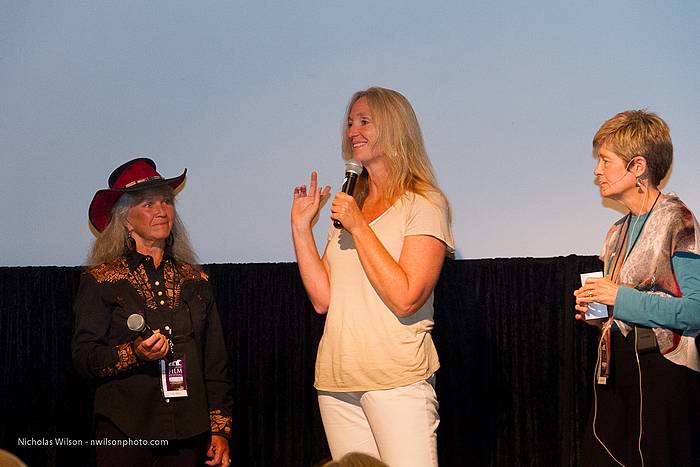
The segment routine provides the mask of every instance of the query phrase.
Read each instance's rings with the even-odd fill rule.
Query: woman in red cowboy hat
[[[186,171],[176,178],[166,179],[157,172],[155,162],[139,157],[120,166],[109,177],[109,188],[96,192],[89,209],[89,218],[97,236],[88,258],[89,269],[83,274],[75,303],[75,331],[72,344],[73,362],[79,372],[98,381],[95,399],[96,438],[113,440],[97,447],[97,461],[100,466],[200,465],[208,456],[207,465],[226,465],[230,463],[228,440],[231,433],[231,384],[221,324],[206,274],[201,271],[183,225],[175,211],[174,196],[185,180]],[[167,444],[150,442],[140,440],[167,440]]]

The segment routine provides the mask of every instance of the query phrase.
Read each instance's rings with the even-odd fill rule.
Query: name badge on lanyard
[[[186,371],[185,356],[183,355],[178,358],[173,358],[172,360],[160,359],[162,388],[163,394],[166,399],[178,397],[184,397],[188,396],[187,387],[187,376]]]

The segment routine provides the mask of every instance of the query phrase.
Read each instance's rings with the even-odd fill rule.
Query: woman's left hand
[[[211,435],[207,452],[207,456],[211,459],[205,462],[205,464],[211,466],[219,466],[226,467],[230,465],[230,454],[228,441],[225,437],[218,435]]]
[[[603,278],[588,278],[584,285],[574,292],[576,299],[576,310],[582,313],[586,312],[589,303],[595,302],[607,305],[614,305],[619,285],[612,282],[608,277]]]
[[[342,224],[344,229],[352,234],[354,229],[358,227],[367,224],[354,198],[346,193],[338,192],[334,198],[330,209],[331,211],[331,219],[340,221]]]

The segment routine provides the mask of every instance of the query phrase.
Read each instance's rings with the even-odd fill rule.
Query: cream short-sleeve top
[[[330,301],[323,335],[318,349],[314,386],[319,390],[343,392],[389,389],[407,385],[429,378],[439,367],[439,359],[430,333],[433,327],[433,293],[422,307],[409,317],[399,318],[385,305],[369,281],[361,265],[352,236],[347,231],[331,227],[326,253],[330,268]],[[441,195],[434,193],[422,196],[407,192],[369,225],[390,255],[398,262],[406,235],[426,235],[434,237],[446,244],[448,253],[455,252],[447,203]]]

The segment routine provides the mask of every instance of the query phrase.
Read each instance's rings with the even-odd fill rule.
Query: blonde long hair
[[[422,133],[415,113],[409,101],[397,91],[379,87],[371,87],[367,89],[356,92],[349,101],[346,111],[342,134],[342,155],[344,160],[352,159],[352,146],[346,132],[352,106],[361,98],[366,98],[378,135],[377,144],[388,165],[389,173],[387,188],[383,195],[390,203],[408,191],[425,197],[429,193],[437,193],[447,202],[447,198],[438,186],[424,143]],[[367,191],[367,172],[364,171],[356,190],[359,199],[364,199]]]
[[[110,222],[95,240],[88,255],[87,266],[94,266],[105,263],[110,263],[125,255],[128,251],[127,241],[128,233],[125,223],[130,209],[138,204],[151,197],[160,195],[170,197],[174,204],[175,194],[172,188],[168,185],[130,193],[124,193],[115,204],[112,209]],[[171,233],[173,238],[172,253],[176,260],[194,265],[198,265],[198,260],[194,251],[183,223],[174,208],[173,226]]]

